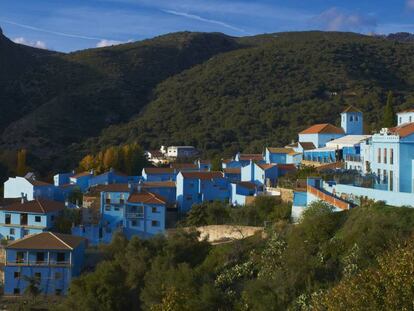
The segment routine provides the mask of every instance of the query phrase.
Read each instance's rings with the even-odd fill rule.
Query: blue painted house
[[[173,168],[164,168],[153,167],[149,168],[144,168],[142,171],[142,177],[144,181],[151,182],[170,181],[174,181],[176,180],[177,170]]]
[[[17,202],[0,208],[0,238],[2,239],[15,240],[20,239],[28,235],[39,233],[48,230],[52,228],[56,219],[65,207],[63,203],[41,199],[35,199],[37,200]]]
[[[97,226],[92,225],[80,226],[72,228],[72,234],[87,238],[92,245],[96,245],[102,243],[110,243],[114,232],[118,231],[122,232],[129,238],[135,235],[145,238],[165,232],[165,224],[167,201],[165,198],[158,194],[150,192],[143,188],[143,183],[137,185],[127,184],[112,184],[104,186],[98,186],[100,191],[100,212],[101,218]]]
[[[362,135],[364,134],[363,127],[363,113],[358,109],[353,106],[350,106],[344,110],[341,114],[341,126],[345,133],[345,135]]]
[[[34,176],[28,177],[18,177],[10,177],[4,184],[4,198],[25,198],[28,200],[32,200],[36,198],[40,198],[52,200],[54,199],[55,191],[55,186],[51,184],[41,181],[37,180]]]
[[[238,182],[232,183],[230,184],[231,188],[231,204],[235,206],[240,205],[245,205],[249,203],[249,199],[252,200],[256,194],[258,189],[257,185],[254,183],[245,181],[243,182]]]
[[[265,159],[266,163],[271,164],[292,164],[299,165],[302,159],[302,153],[294,151],[292,148],[281,148],[267,147],[265,151]]]
[[[88,182],[88,187],[93,187],[99,185],[105,185],[117,183],[128,183],[129,179],[130,178],[126,175],[113,169],[110,169],[109,171],[99,175],[91,177]]]
[[[241,181],[252,182],[261,187],[266,186],[272,186],[276,185],[278,176],[278,171],[277,164],[273,164],[259,163],[251,161],[247,166],[242,167],[241,172]]]
[[[223,169],[224,177],[230,181],[231,182],[237,182],[241,181],[241,167],[237,167],[239,168],[225,168]]]
[[[172,181],[163,181],[161,182],[143,182],[142,185],[142,189],[146,190],[152,193],[157,194],[163,197],[166,201],[168,206],[171,206],[175,204],[176,198],[176,182]]]
[[[224,177],[222,172],[207,172],[204,171],[200,172],[180,172],[177,177],[177,203],[178,211],[182,213],[188,213],[193,204],[198,204],[203,202],[222,201],[228,202],[230,197],[229,185],[229,181]]]
[[[67,293],[72,278],[80,275],[84,259],[85,245],[85,239],[69,235],[47,232],[43,232],[38,234],[27,236],[20,240],[11,243],[5,248],[6,254],[6,259],[4,269],[4,291],[5,295],[23,295],[28,285],[27,278],[36,278],[38,281],[38,287],[43,295],[63,295]]]
[[[70,177],[70,184],[78,186],[82,192],[85,192],[89,187],[89,181],[94,177],[94,173],[93,171],[89,171],[87,172],[82,172],[74,175]]]

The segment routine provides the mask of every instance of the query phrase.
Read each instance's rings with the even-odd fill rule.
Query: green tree
[[[389,91],[387,96],[387,100],[386,105],[384,109],[383,119],[382,126],[386,128],[390,128],[394,126],[395,125],[394,116],[394,107],[393,109],[394,102],[393,93],[390,91]]]

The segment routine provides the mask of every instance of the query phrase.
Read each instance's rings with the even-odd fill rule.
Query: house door
[[[20,214],[20,224],[23,225],[27,225],[28,223],[28,215],[26,214]]]

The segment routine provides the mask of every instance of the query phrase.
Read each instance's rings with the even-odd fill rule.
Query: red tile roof
[[[342,113],[355,112],[359,112],[359,113],[363,112],[351,105],[347,107]]]
[[[271,153],[286,154],[288,154],[294,152],[293,149],[289,148],[270,147],[265,148]]]
[[[301,142],[299,143],[304,150],[312,150],[316,148],[314,144],[311,142]]]
[[[260,163],[256,163],[261,169],[266,170],[270,169],[277,166],[276,164],[272,164]]]
[[[414,133],[414,123],[406,123],[399,126],[391,128],[388,130],[392,133],[400,136],[401,137],[405,137],[410,135]]]
[[[237,184],[245,188],[250,189],[256,189],[257,186],[254,183],[246,181],[241,181],[243,182],[238,182]]]
[[[300,134],[344,134],[344,133],[343,129],[327,123],[328,124],[317,124],[312,126],[307,129],[306,129],[299,133]]]
[[[241,168],[224,168],[224,170],[223,170],[225,174],[241,174]]]
[[[30,178],[25,179],[34,186],[51,186],[51,184],[46,182],[41,181]]]
[[[50,250],[72,250],[82,243],[86,241],[85,238],[66,234],[55,233],[49,232],[44,232],[37,234],[29,235],[19,240],[10,243],[5,249],[24,249],[41,250],[45,249]]]
[[[173,181],[162,181],[160,182],[157,181],[153,182],[144,182],[142,185],[143,188],[172,188],[176,187],[176,183]]]
[[[40,199],[35,199],[37,200],[27,201],[23,203],[18,202],[2,207],[0,210],[9,211],[21,212],[32,213],[39,213],[41,214],[63,210],[65,206],[64,203],[55,201]]]
[[[133,193],[129,196],[128,201],[130,203],[137,203],[158,204],[166,204],[166,199],[160,195],[144,190],[142,192],[138,193],[137,192]]]
[[[96,185],[98,186],[91,187],[90,191],[105,192],[129,192],[130,190],[131,189],[129,184],[123,183],[121,184],[116,184],[100,185]]]
[[[171,168],[153,167],[144,168],[144,169],[147,174],[173,174],[175,171],[175,169]]]
[[[263,155],[261,154],[240,154],[239,158],[241,159],[239,160],[251,160],[256,161],[263,160]]]
[[[295,170],[297,169],[295,165],[293,164],[277,164],[277,166],[279,169],[286,170]]]
[[[76,174],[70,177],[77,178],[78,178],[91,175],[94,175],[90,173],[92,172],[86,171],[85,172],[81,172]]]
[[[217,178],[221,178],[223,177],[223,173],[222,172],[214,171],[209,172],[205,171],[200,171],[202,172],[181,172],[181,173],[184,178],[195,179],[201,179],[203,180]]]

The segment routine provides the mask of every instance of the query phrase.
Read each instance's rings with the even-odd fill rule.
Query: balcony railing
[[[46,261],[35,261],[17,260],[13,261],[7,260],[6,265],[28,266],[70,266],[72,262],[68,261],[58,261],[54,260]]]
[[[345,158],[346,161],[361,162],[362,160],[360,155],[346,155]]]
[[[127,218],[132,219],[137,219],[144,218],[144,214],[142,213],[128,213],[126,214]]]

